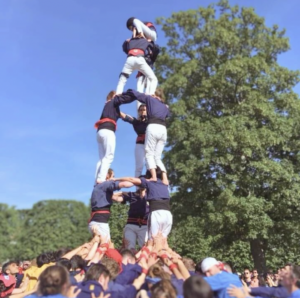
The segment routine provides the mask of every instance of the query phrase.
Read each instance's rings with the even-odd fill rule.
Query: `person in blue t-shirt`
[[[282,275],[282,281],[283,285],[287,290],[289,294],[288,298],[300,298],[300,266],[298,265],[292,265],[289,270],[284,271]]]
[[[214,258],[209,257],[204,259],[201,264],[201,268],[203,273],[206,277],[204,277],[205,281],[209,284],[212,290],[214,291],[215,297],[220,298],[230,298],[229,294],[227,293],[227,289],[231,284],[237,287],[241,287],[242,283],[237,275],[220,270],[220,263]]]

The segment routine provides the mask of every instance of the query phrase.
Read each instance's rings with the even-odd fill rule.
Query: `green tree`
[[[18,219],[18,214],[17,210],[13,207],[9,207],[8,205],[4,204],[0,204],[0,263],[6,261],[7,259],[14,258],[16,254],[18,240],[20,233],[20,223]]]
[[[279,65],[277,61],[278,55],[289,50],[289,43],[284,30],[280,30],[276,25],[270,28],[265,25],[263,18],[258,16],[252,8],[230,7],[227,1],[222,1],[217,5],[175,13],[169,18],[162,18],[158,20],[168,40],[156,65],[156,72],[166,94],[173,113],[168,128],[168,150],[165,157],[171,184],[177,188],[173,199],[185,207],[180,217],[176,219],[177,225],[184,225],[189,215],[203,220],[203,237],[210,237],[210,246],[215,252],[222,246],[224,251],[229,251],[238,243],[248,245],[256,267],[260,270],[266,270],[266,260],[269,265],[278,264],[277,259],[286,260],[282,248],[290,251],[289,257],[291,261],[299,260],[299,251],[295,246],[299,237],[300,226],[298,216],[300,209],[299,158],[300,100],[292,89],[299,81],[299,72],[290,70]],[[191,229],[190,238],[194,234]]]
[[[82,202],[67,200],[47,200],[45,201],[41,201],[35,204],[32,209],[22,213],[25,218],[20,241],[21,247],[19,253],[22,256],[32,258],[45,251],[49,251],[56,250],[63,247],[68,247],[73,248],[87,241],[90,237],[88,230],[89,209]]]
[[[116,248],[118,248],[122,247],[123,231],[124,227],[125,227],[128,215],[129,206],[124,204],[114,203],[111,208],[111,216],[109,222],[111,237],[114,244]]]

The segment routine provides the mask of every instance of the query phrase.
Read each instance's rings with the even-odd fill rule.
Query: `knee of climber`
[[[129,74],[127,74],[123,72],[121,72],[119,76],[120,79],[122,76],[126,78],[127,80],[129,78]]]

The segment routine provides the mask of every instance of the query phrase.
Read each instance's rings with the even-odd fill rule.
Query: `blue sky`
[[[108,1],[94,0],[12,0],[8,1],[2,0],[0,4],[0,77],[0,202],[22,208],[30,208],[35,202],[46,199],[75,199],[87,203],[93,186],[95,168],[98,156],[95,132],[93,124],[100,116],[107,92],[116,88],[119,74],[126,58],[121,48],[123,41],[131,35],[125,25],[127,19],[132,16],[148,21],[154,21],[157,16],[169,16],[173,12],[206,6],[213,1],[177,0],[158,0],[134,2],[112,0]],[[299,0],[264,0],[233,0],[229,3],[244,6],[253,6],[258,14],[265,17],[267,25],[277,24],[287,30],[286,34],[290,39],[291,51],[280,56],[279,63],[291,69],[298,69],[300,48],[299,34],[300,22],[299,14],[300,4]],[[117,176],[134,176],[134,148],[135,133],[129,124],[119,121],[117,133],[117,144],[113,166]],[[125,113],[135,114],[135,103],[121,107]],[[158,26],[158,44],[163,46],[166,42],[163,32]],[[133,74],[125,88],[136,88],[136,83]],[[296,92],[300,91],[297,85]]]

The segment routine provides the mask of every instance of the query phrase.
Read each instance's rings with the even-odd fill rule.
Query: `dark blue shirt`
[[[285,287],[253,287],[255,288],[251,288],[251,293],[250,291],[251,296],[272,297],[281,298],[286,298],[290,295]]]
[[[140,265],[136,264],[128,264],[126,265],[122,264],[122,271],[117,277],[115,281],[120,284],[123,285],[127,285],[132,284],[135,279],[138,278],[142,271],[142,267]]]
[[[116,190],[120,190],[119,184],[120,182],[119,181],[115,181],[109,180],[110,181],[105,181],[99,184],[96,184],[94,187],[91,198],[91,207],[92,211],[96,211],[99,210],[104,207],[109,207],[113,204],[112,200],[113,192]]]
[[[102,292],[104,292],[104,291],[100,283],[96,281],[92,280],[87,280],[89,281],[84,281],[77,284],[77,287],[75,291],[74,291],[75,293],[77,289],[81,289],[80,293],[77,296],[77,298],[91,298],[91,294],[94,293],[95,295],[95,297],[99,297]]]
[[[140,218],[146,220],[147,220],[149,211],[149,208],[147,204],[146,197],[141,198],[138,193],[134,192],[129,192],[127,193],[123,193],[122,198],[123,196],[123,202],[124,204],[128,202],[130,206],[128,213],[128,217],[131,218]]]
[[[144,178],[140,178],[141,182],[141,183],[140,187],[145,188],[146,188],[147,192],[147,201],[156,200],[165,200],[165,199],[169,200],[170,198],[169,192],[168,185],[166,185],[159,179],[156,180],[158,181],[149,181]]]
[[[143,51],[145,53],[150,44],[147,39],[143,38],[135,37],[137,38],[133,38],[128,41],[127,40],[124,42],[122,47],[124,52],[125,52],[127,55],[129,51],[133,49],[139,49]]]
[[[170,114],[169,107],[160,100],[156,98],[134,90],[129,89],[125,94],[131,96],[135,101],[135,99],[146,105],[147,109],[147,113],[148,123],[153,123],[153,120],[156,119],[160,120],[165,123],[166,118],[170,116]]]
[[[100,119],[108,118],[115,121],[116,123],[120,116],[120,111],[119,106],[122,104],[126,104],[130,103],[135,100],[131,98],[133,97],[123,94],[119,96],[115,96],[112,100],[106,102],[101,115]],[[110,122],[107,122],[103,123],[98,126],[98,130],[101,129],[108,129],[114,131],[115,131],[115,127],[116,128],[114,124]]]
[[[136,117],[131,117],[126,115],[126,117],[122,120],[131,124],[132,124],[135,131],[137,135],[145,134],[148,123],[147,119],[144,121],[134,118]]]

